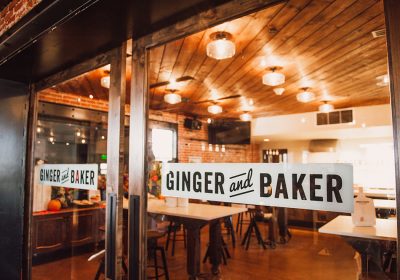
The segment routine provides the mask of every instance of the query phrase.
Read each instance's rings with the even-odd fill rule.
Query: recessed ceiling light
[[[269,142],[271,140],[267,138],[266,138],[262,140],[265,142]]]
[[[93,99],[94,97],[91,93],[89,96],[90,99]]]
[[[66,142],[66,146],[69,146],[71,144],[68,142]]]

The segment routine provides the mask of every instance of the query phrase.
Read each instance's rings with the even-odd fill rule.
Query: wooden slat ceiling
[[[149,84],[152,84],[184,76],[193,76],[194,80],[179,83],[180,93],[186,101],[176,105],[169,105],[164,102],[165,86],[151,89],[150,108],[208,117],[207,107],[212,103],[194,104],[194,102],[211,98],[211,89],[217,90],[219,97],[240,94],[241,98],[231,99],[218,102],[225,112],[220,116],[236,118],[244,111],[244,106],[251,98],[254,104],[252,116],[267,116],[317,111],[323,100],[329,98],[336,109],[390,103],[388,87],[378,86],[376,78],[387,73],[386,37],[373,38],[371,31],[384,29],[383,2],[375,0],[293,0],[269,8],[153,49],[150,52]],[[55,88],[60,91],[87,94],[89,90],[98,98],[107,99],[107,91],[100,86],[100,77],[104,74],[102,70],[96,70],[73,81],[69,81]],[[236,55],[232,58],[220,61],[207,57],[206,48],[211,33],[216,31],[226,31],[232,34],[236,47]],[[283,66],[282,72],[286,77],[284,94],[280,96],[275,95],[272,87],[262,84],[262,77],[268,70],[260,66],[261,57],[276,61]],[[298,102],[296,96],[305,85],[318,96],[315,101],[305,104]]]

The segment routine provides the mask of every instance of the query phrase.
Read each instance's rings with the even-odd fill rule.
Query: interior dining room
[[[269,7],[169,42],[148,49],[148,71],[147,178],[147,274],[158,279],[202,279],[265,279],[267,274],[269,279],[396,279],[396,215],[394,147],[390,100],[385,21],[383,3],[379,0],[305,0],[292,0],[275,4]],[[38,166],[44,163],[95,163],[99,165],[99,190],[73,192],[69,189],[37,186],[33,195],[32,258],[32,279],[104,279],[105,213],[105,189],[107,177],[108,113],[109,109],[110,65],[106,65],[38,92],[38,127],[36,132],[35,159]],[[362,193],[373,199],[377,221],[373,233],[352,231],[349,235],[340,226],[351,227],[351,217],[335,212],[238,204],[224,204],[217,201],[173,199],[164,196],[161,190],[161,167],[166,162],[193,163],[313,163],[351,163],[354,171],[354,194]],[[127,94],[123,124],[124,154],[124,208],[128,208],[129,135],[135,130],[129,126],[131,100]],[[132,41],[128,41],[124,58],[128,69],[123,75],[127,93],[132,89]],[[127,217],[124,210],[124,247],[128,248],[127,241]],[[72,230],[58,226],[66,220],[72,223]],[[214,246],[222,258],[216,264],[213,255]],[[221,236],[214,234],[215,222],[221,227]],[[188,206],[198,209],[192,216],[188,216]],[[187,213],[183,220],[179,210]]]

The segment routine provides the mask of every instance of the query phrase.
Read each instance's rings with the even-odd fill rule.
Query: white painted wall
[[[279,141],[265,142],[260,149],[288,149],[288,162],[295,163],[352,163],[354,170],[354,183],[366,187],[395,188],[395,171],[394,162],[393,139],[390,137],[383,137],[379,138],[355,139],[343,139],[338,141],[335,152],[312,153],[308,152],[309,140]]]

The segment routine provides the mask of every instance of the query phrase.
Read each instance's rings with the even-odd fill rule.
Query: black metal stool
[[[175,221],[170,221],[170,223],[168,227],[166,244],[164,249],[168,251],[169,245],[169,243],[171,239],[171,233],[172,235],[172,249],[171,256],[174,256],[175,249],[175,245],[176,241],[183,241],[184,243],[184,247],[186,250],[186,230],[183,226],[183,234],[179,234],[178,236],[182,236],[182,239],[177,239],[177,232],[181,230],[182,224],[174,222]]]
[[[167,263],[166,258],[165,251],[163,246],[158,246],[157,241],[158,239],[163,237],[164,233],[156,231],[150,230],[147,233],[148,253],[149,257],[153,258],[154,260],[154,264],[149,264],[146,266],[150,268],[154,268],[155,272],[153,276],[148,275],[146,279],[159,279],[159,277],[164,276],[166,280],[169,280],[169,276]],[[158,265],[157,254],[158,250],[159,251],[161,256],[162,262],[162,266]],[[163,272],[159,272],[159,269],[163,270],[161,271]]]

